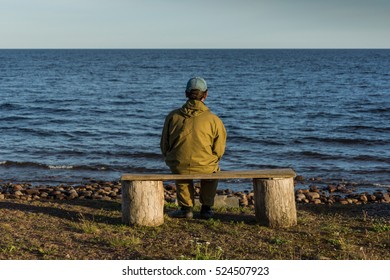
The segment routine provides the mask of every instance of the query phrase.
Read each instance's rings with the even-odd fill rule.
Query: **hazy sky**
[[[390,48],[390,0],[214,0],[0,0],[0,48]]]

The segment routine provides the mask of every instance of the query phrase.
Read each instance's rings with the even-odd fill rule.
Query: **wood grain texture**
[[[295,199],[294,194],[294,185],[293,178],[282,178],[278,179],[254,179],[254,195],[256,219],[260,224],[274,228],[284,228],[293,226],[297,224],[297,216]]]
[[[123,174],[121,178],[122,181],[160,181],[169,180],[192,179],[221,179],[244,178],[260,178],[264,179],[273,178],[286,178],[295,177],[296,173],[290,168],[286,168],[284,169],[272,169],[252,170],[230,171],[221,171],[216,173],[208,174],[144,174]]]
[[[164,223],[164,190],[162,181],[125,181],[122,185],[122,222],[127,225],[159,226]]]

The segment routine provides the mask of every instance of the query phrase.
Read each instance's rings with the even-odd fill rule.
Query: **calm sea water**
[[[194,75],[204,76],[209,86],[209,96],[206,103],[224,122],[228,132],[227,150],[220,167],[224,170],[290,167],[303,177],[320,177],[331,180],[344,180],[375,187],[390,186],[390,50],[0,50],[0,180],[49,183],[78,182],[90,178],[101,180],[118,180],[121,174],[127,172],[168,172],[159,149],[160,134],[165,115],[185,102],[184,91],[187,80]],[[240,186],[233,180],[229,188]]]

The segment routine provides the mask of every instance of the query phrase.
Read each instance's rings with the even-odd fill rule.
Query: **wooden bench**
[[[122,185],[122,220],[124,224],[131,225],[158,226],[164,223],[164,194],[163,181],[186,179],[231,179],[240,178],[253,179],[256,219],[260,224],[271,227],[288,227],[296,225],[297,219],[294,191],[294,182],[293,180],[296,175],[292,169],[286,169],[247,170],[243,171],[223,171],[211,174],[192,174],[188,175],[180,174],[125,174],[121,177]]]

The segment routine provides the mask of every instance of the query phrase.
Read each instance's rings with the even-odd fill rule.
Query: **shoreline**
[[[69,200],[82,199],[89,200],[121,200],[121,181],[98,181],[92,180],[82,184],[77,184],[39,185],[35,186],[30,183],[22,183],[0,182],[0,200],[15,199],[28,201],[41,200]],[[302,204],[325,204],[329,205],[336,204],[352,204],[356,205],[374,203],[390,203],[390,188],[374,189],[370,192],[366,191],[358,191],[353,184],[343,183],[334,184],[330,183],[325,184],[319,179],[312,178],[307,183],[301,176],[297,176],[294,182],[295,186],[295,198],[297,203]],[[240,207],[254,207],[254,195],[253,190],[233,191],[230,189],[217,189],[217,196],[236,197]],[[164,184],[164,198],[166,203],[176,203],[176,185],[172,184]],[[199,183],[195,183],[196,194],[199,194]]]

